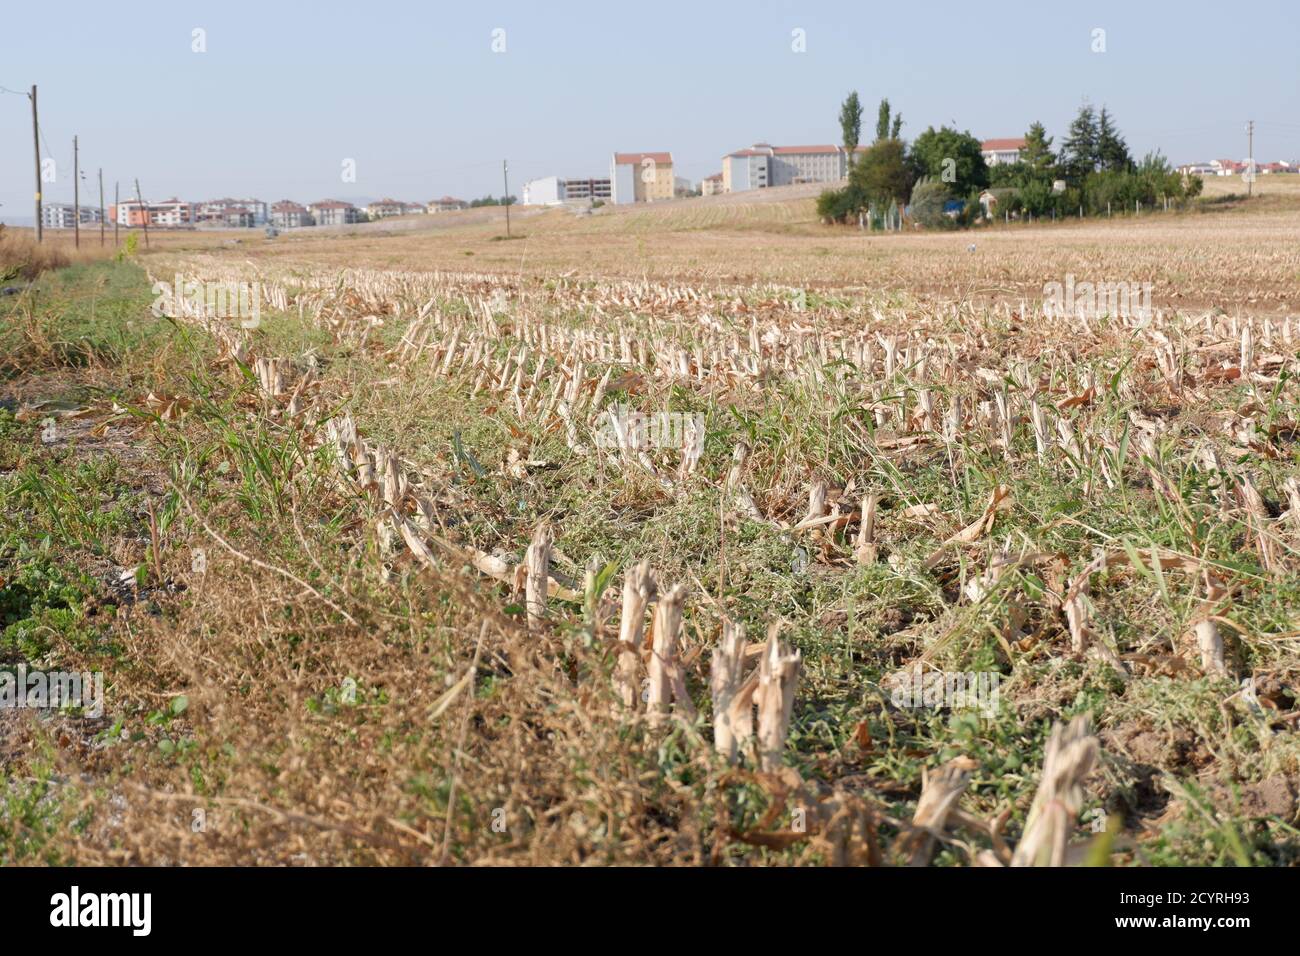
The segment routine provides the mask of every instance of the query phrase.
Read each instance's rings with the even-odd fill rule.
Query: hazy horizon
[[[1106,2],[1064,12],[1027,4],[874,10],[849,4],[758,2],[742,10],[667,2],[650,7],[489,3],[472,7],[383,2],[358,5],[333,2],[282,8],[240,3],[76,5],[58,22],[43,9],[11,8],[0,41],[0,112],[0,221],[31,221],[34,176],[28,87],[38,84],[44,158],[54,158],[57,180],[43,186],[46,201],[72,201],[72,135],[80,136],[84,204],[98,204],[96,170],[104,169],[106,206],[118,180],[126,198],[138,176],[146,198],[373,199],[387,197],[422,202],[447,194],[468,199],[502,192],[501,159],[510,161],[510,191],[517,196],[528,178],[607,175],[612,151],[671,150],[677,175],[696,181],[721,169],[721,155],[751,143],[837,143],[839,102],[854,88],[863,100],[863,139],[869,139],[882,96],[902,113],[904,139],[944,123],[986,138],[1017,136],[1041,120],[1058,145],[1082,101],[1109,108],[1137,158],[1158,147],[1174,164],[1246,156],[1246,120],[1254,119],[1256,160],[1300,159],[1300,60],[1295,53],[1300,11],[1276,1],[1231,13],[1206,3],[1181,5],[1176,11]],[[355,161],[355,183],[340,178],[345,160]],[[1094,52],[1096,29],[1105,30],[1105,52]],[[67,54],[60,59],[42,37],[60,41]],[[207,50],[195,53],[197,29]]]

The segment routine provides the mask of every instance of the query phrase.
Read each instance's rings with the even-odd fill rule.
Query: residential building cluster
[[[554,175],[533,180],[524,185],[523,202],[527,205],[555,205],[576,201],[608,200],[618,205],[640,202],[654,202],[697,193],[694,184],[687,178],[674,175],[674,164],[671,151],[615,152],[611,157],[609,179],[564,179]],[[699,195],[712,195],[800,183],[832,183],[846,178],[849,165],[849,152],[842,147],[832,145],[776,146],[766,143],[757,143],[722,157],[722,171],[706,177],[699,184]]]
[[[1192,163],[1179,167],[1179,172],[1189,175],[1214,176],[1231,176],[1246,173],[1250,167],[1250,160],[1237,161],[1229,159],[1217,159],[1207,163]],[[1279,161],[1266,163],[1255,162],[1254,166],[1256,174],[1300,174],[1300,162],[1291,162]]]
[[[172,198],[161,201],[122,200],[109,206],[104,220],[128,228],[252,228],[270,226],[280,229],[291,229],[312,226],[345,225],[397,216],[454,211],[469,208],[469,202],[453,197],[445,196],[427,203],[414,203],[385,198],[361,207],[345,201],[326,199],[304,205],[286,199],[269,205],[262,200],[225,198],[194,202]],[[53,229],[73,228],[78,215],[73,203],[47,202],[42,205],[42,226]],[[79,208],[81,225],[99,224],[100,208],[84,205]]]
[[[1024,138],[986,139],[981,145],[981,152],[988,166],[1017,163],[1027,142]],[[1178,167],[1178,172],[1187,175],[1212,176],[1230,176],[1245,173],[1251,164],[1249,160],[1236,161],[1228,159],[1217,159],[1207,163],[1201,162],[1188,164]],[[1284,162],[1255,163],[1256,174],[1300,173],[1300,162]]]
[[[49,229],[74,229],[78,221],[78,209],[73,203],[59,202],[46,202],[42,204],[41,213],[42,227]],[[98,225],[102,219],[99,207],[81,206],[79,212],[80,225]]]
[[[445,213],[469,208],[470,202],[447,195],[422,204],[386,198],[362,206],[328,198],[304,205],[287,199],[270,204],[254,198],[222,198],[193,203],[173,198],[159,202],[127,200],[109,206],[106,220],[125,227],[180,228],[250,228],[269,226],[279,229],[343,225],[408,215]],[[555,174],[525,182],[521,196],[524,205],[601,204],[649,203],[698,193],[690,179],[674,175],[673,155],[667,151],[611,153],[608,177],[561,177]],[[777,146],[762,141],[723,156],[721,170],[700,180],[698,194],[705,196],[805,183],[834,183],[848,177],[850,153],[840,145]],[[1025,138],[995,138],[982,141],[981,153],[989,166],[1017,163],[1026,144]],[[1217,159],[1207,163],[1190,163],[1178,168],[1184,175],[1229,176],[1248,172],[1250,160]],[[73,228],[78,216],[73,203],[45,202],[41,210],[42,225],[48,229]],[[1254,163],[1256,174],[1300,174],[1300,162]],[[101,210],[92,206],[80,206],[81,225],[99,224]],[[860,146],[854,152],[863,153],[870,147]]]
[[[672,154],[666,151],[614,153],[611,157],[608,177],[563,178],[553,175],[528,181],[523,185],[522,202],[526,205],[557,205],[576,202],[587,204],[603,203],[626,204],[637,202],[653,202],[671,198],[691,191],[690,181],[674,176]]]

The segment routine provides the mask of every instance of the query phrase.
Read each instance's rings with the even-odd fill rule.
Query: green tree
[[[910,218],[928,228],[940,228],[950,225],[951,221],[944,215],[944,206],[951,199],[948,184],[926,176],[917,181],[911,192],[910,209]]]
[[[851,170],[849,188],[856,191],[856,200],[867,205],[887,206],[891,201],[905,202],[911,191],[913,176],[907,165],[904,144],[898,139],[885,139],[875,143]]]
[[[841,127],[843,144],[848,156],[848,161],[851,165],[854,159],[856,149],[860,142],[861,131],[862,107],[856,90],[851,92],[842,104],[839,119]]]
[[[1134,166],[1124,140],[1115,126],[1105,105],[1098,116],[1096,152],[1097,164],[1103,169],[1118,172],[1128,171]]]
[[[1049,216],[1054,205],[1054,197],[1050,183],[1034,180],[1019,188],[1018,196],[1021,208],[1036,217]]]
[[[891,108],[888,99],[884,97],[879,105],[875,140],[876,142],[883,141],[889,138],[890,126]]]
[[[1022,161],[1033,170],[1047,171],[1054,167],[1056,159],[1051,149],[1053,139],[1047,136],[1045,128],[1041,122],[1033,122],[1025,135],[1025,145],[1021,153]]]
[[[1096,114],[1091,105],[1084,104],[1071,125],[1062,147],[1061,164],[1068,180],[1079,183],[1090,173],[1096,171],[1098,164],[1098,147],[1099,133]]]
[[[857,214],[862,205],[857,199],[856,194],[851,188],[847,187],[842,189],[829,189],[822,192],[816,202],[816,212],[819,217],[828,222],[837,222],[844,221]]]
[[[930,126],[911,143],[910,160],[916,178],[926,177],[945,185],[952,196],[963,196],[973,189],[983,189],[989,185],[989,169],[982,154],[980,141],[967,131],[963,133],[945,126],[937,130]]]

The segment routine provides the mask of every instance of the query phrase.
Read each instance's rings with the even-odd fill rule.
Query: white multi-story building
[[[283,200],[272,204],[270,214],[270,223],[280,229],[296,228],[313,225],[314,221],[307,208],[297,203],[287,200]]]
[[[563,181],[557,176],[549,176],[525,182],[522,188],[522,205],[556,205],[563,202]]]
[[[52,202],[44,202],[42,206],[41,215],[43,228],[56,229],[73,229],[77,223],[77,208],[74,203]],[[91,225],[100,223],[100,211],[98,207],[80,206],[80,225]]]
[[[607,200],[611,198],[611,181],[607,178],[582,178],[562,179],[556,176],[550,176],[526,182],[523,187],[522,199],[523,205],[557,205],[565,202]]]
[[[193,220],[193,204],[173,198],[155,205],[151,211],[153,223],[161,227],[175,227],[192,224]]]
[[[121,201],[110,208],[112,218],[125,227],[137,227],[145,225],[156,227],[171,227],[190,226],[194,221],[194,213],[193,204],[173,198],[160,202],[140,202],[133,200]]]
[[[806,183],[821,183],[838,181],[847,175],[848,167],[847,153],[840,147],[824,145],[808,146],[785,146],[772,148],[772,158],[768,185],[777,186]]]
[[[981,145],[981,153],[988,166],[1012,164],[1019,162],[1021,157],[1021,153],[1027,141],[1023,138],[1006,138],[985,140]]]
[[[316,224],[322,226],[355,224],[361,220],[361,211],[351,203],[328,199],[311,204],[308,208]]]
[[[737,192],[769,187],[770,147],[755,147],[737,151],[728,155],[723,158],[723,192]]]
[[[195,223],[236,228],[243,228],[264,225],[268,222],[268,208],[265,202],[255,199],[240,199],[224,198],[197,203],[194,212]]]
[[[775,146],[765,143],[757,143],[750,147],[729,154],[723,158],[722,185],[721,191],[736,192],[769,187],[806,183],[827,183],[842,180],[848,174],[848,152],[841,147],[830,145]]]

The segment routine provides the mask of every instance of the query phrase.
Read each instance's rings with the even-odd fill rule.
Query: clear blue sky
[[[1058,139],[1083,99],[1110,107],[1136,156],[1159,146],[1174,163],[1246,155],[1245,120],[1256,118],[1256,158],[1263,161],[1300,159],[1300,8],[1294,0],[1253,3],[898,3],[755,0],[745,3],[613,2],[257,2],[64,2],[27,4],[11,0],[0,15],[0,85],[18,91],[38,83],[44,138],[58,166],[59,182],[45,188],[47,199],[71,200],[71,137],[79,134],[88,184],[102,165],[108,192],[138,175],[149,198],[253,195],[264,200],[392,196],[421,201],[448,193],[467,198],[501,190],[500,158],[510,158],[512,192],[537,175],[607,175],[610,151],[671,150],[680,174],[696,179],[719,170],[721,154],[758,140],[792,144],[838,141],[837,104],[855,87],[865,103],[869,130],[882,95],[903,112],[905,139],[933,124],[953,123],[982,138],[1019,135],[1037,119]],[[30,217],[34,175],[27,98],[0,93],[0,218]],[[339,180],[344,158],[357,161],[357,182]],[[1106,53],[1091,52],[1093,28],[1106,30]],[[193,29],[205,29],[207,53],[191,52]],[[505,30],[506,52],[492,53],[493,29]],[[793,30],[806,31],[806,53],[792,51]]]

